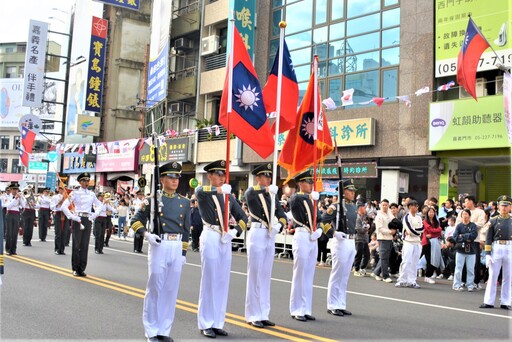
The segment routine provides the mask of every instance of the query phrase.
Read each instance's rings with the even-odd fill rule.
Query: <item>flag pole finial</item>
[[[279,26],[279,27],[284,29],[285,27],[286,29],[287,23],[284,21],[280,21]]]

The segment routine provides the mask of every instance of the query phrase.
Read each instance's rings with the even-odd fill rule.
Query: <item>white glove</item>
[[[337,240],[341,241],[345,239],[345,235],[341,232],[336,232],[335,231],[334,236]]]
[[[491,255],[486,255],[485,257],[486,263],[486,267],[489,268],[491,264],[495,263],[494,262],[494,261]]]
[[[269,193],[276,195],[277,195],[279,189],[277,185],[272,184],[268,186],[268,189]]]
[[[310,236],[310,240],[313,241],[315,241],[319,239],[322,234],[322,229],[316,229]]]
[[[237,234],[237,230],[235,229],[230,229],[224,236],[222,239],[222,243],[228,243],[232,241],[236,236]]]
[[[181,261],[182,261],[182,265],[184,265],[186,262],[186,256],[182,256]]]
[[[71,220],[72,220],[76,222],[81,223],[81,217],[80,217],[77,215],[73,215],[71,216]]]
[[[320,196],[319,192],[315,191],[313,191],[312,190],[311,195],[312,200],[317,201],[319,200]]]
[[[281,224],[277,223],[278,224],[274,224],[273,223],[272,228],[270,232],[270,236],[273,237],[280,232],[281,226]]]
[[[161,241],[161,240],[157,235],[149,233],[146,232],[145,237],[149,244],[153,246],[159,246]]]
[[[231,186],[231,185],[226,183],[221,186],[222,192],[223,194],[227,194],[227,195],[231,194],[232,187]]]

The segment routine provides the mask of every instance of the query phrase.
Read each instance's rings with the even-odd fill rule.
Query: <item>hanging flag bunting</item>
[[[382,106],[383,102],[384,104],[385,98],[375,97],[374,97],[371,101],[375,103],[378,107]]]
[[[415,94],[417,96],[419,96],[430,92],[430,87],[426,86],[416,91]]]
[[[333,110],[337,108],[335,103],[333,99],[330,97],[322,101],[322,102],[326,107],[327,110]]]
[[[437,90],[438,91],[446,91],[450,89],[455,86],[455,82],[453,80],[449,82],[438,87]]]
[[[409,96],[408,95],[405,95],[401,96],[396,96],[396,97],[399,101],[404,103],[408,108],[412,107],[412,103]]]
[[[353,98],[354,90],[353,88],[349,88],[351,89],[344,90],[341,98],[342,102],[342,106],[354,105],[353,104]]]

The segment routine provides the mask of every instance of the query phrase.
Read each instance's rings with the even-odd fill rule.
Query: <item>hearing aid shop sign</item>
[[[190,151],[190,138],[176,138],[174,139],[166,139],[164,144],[160,145],[159,162],[161,165],[165,163],[174,161],[181,162],[185,162],[189,161]],[[140,152],[139,162],[142,164],[155,163],[154,149],[147,144],[145,144],[143,148]]]

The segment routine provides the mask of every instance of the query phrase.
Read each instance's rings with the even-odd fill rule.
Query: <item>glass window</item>
[[[9,149],[9,136],[0,136],[0,149],[5,150],[5,149]]]
[[[340,0],[331,0],[331,20],[333,21],[344,18],[344,1]]]
[[[390,46],[399,45],[400,43],[400,28],[399,27],[381,31],[382,32],[382,47],[386,47]]]
[[[377,30],[380,28],[380,13],[375,14],[347,21],[347,36],[351,36],[366,32],[369,32]]]
[[[320,60],[318,63],[318,77],[321,78],[325,78],[327,75],[327,65],[325,61],[321,62]]]
[[[312,15],[313,11],[312,0],[304,0],[287,6],[286,9],[287,33],[293,33],[305,30],[311,28],[312,24]]]
[[[273,61],[279,47],[279,39],[273,39],[275,40],[271,40],[269,48],[269,56],[271,61]],[[269,65],[272,66],[273,64],[273,62]]]
[[[391,10],[382,12],[382,28],[388,28],[386,27],[396,26],[400,25],[400,8],[396,8]]]
[[[341,79],[339,78],[330,78],[329,81],[329,90],[328,97],[331,97],[332,99],[335,103],[338,108],[341,104]]]
[[[339,40],[337,41],[331,41],[329,45],[329,52],[328,54],[329,58],[337,57],[342,56],[345,54],[344,47],[344,40]]]
[[[328,70],[328,74],[329,76],[338,75],[342,73],[343,73],[344,67],[344,58],[339,58],[337,59],[331,59],[329,62]]]
[[[14,144],[13,149],[16,149],[20,147],[21,138],[20,136],[15,136],[14,139]]]
[[[399,0],[384,0],[384,6],[389,6],[394,5],[399,3]]]
[[[347,39],[347,53],[349,54],[362,52],[380,48],[380,35],[379,31],[374,33],[368,34]]]
[[[397,46],[396,48],[386,49],[382,50],[382,66],[397,65],[399,64],[399,49]]]
[[[346,73],[354,72],[372,69],[379,68],[380,66],[380,53],[378,50],[370,52],[351,56],[347,56],[347,60]],[[349,66],[349,59],[351,59],[352,64]]]
[[[1,158],[0,161],[0,173],[7,173],[7,171],[8,159],[4,158]]]
[[[11,173],[21,173],[21,165],[19,165],[19,158],[15,159],[12,160],[12,164]]]
[[[367,0],[361,1],[347,0],[347,18],[350,18],[358,16],[377,11],[380,9],[380,4],[381,0]]]
[[[273,11],[272,16],[272,36],[279,36],[280,34],[280,29],[279,24],[282,19],[282,9],[278,9],[278,10]]]
[[[308,47],[308,48],[297,50],[290,52],[290,53],[294,66],[297,65],[308,63],[309,64],[312,60],[311,47]]]
[[[15,66],[9,66],[11,67],[6,67],[6,78],[17,78],[17,67]]]
[[[320,79],[318,83],[319,83],[319,90],[321,98],[322,99],[326,98],[325,97],[326,85],[326,80],[324,79]]]
[[[315,24],[321,24],[326,22],[327,18],[327,0],[316,0],[315,19]]]
[[[398,68],[388,69],[382,71],[382,97],[390,97],[392,101],[396,101],[396,98],[398,90],[398,71]]]
[[[341,23],[330,25],[329,32],[329,39],[332,40],[333,40],[345,37],[345,24],[346,23],[342,22]]]
[[[328,40],[328,36],[327,32],[328,28],[327,26],[323,26],[325,27],[318,28],[314,30],[313,35],[313,44],[317,44],[321,43],[329,41]]]
[[[309,79],[311,72],[311,65],[309,64],[305,65],[304,65],[297,67],[295,67],[295,71],[297,79],[298,82],[305,81],[309,80]]]
[[[277,7],[282,6],[284,1],[282,0],[273,0],[272,4],[273,8]]]
[[[301,47],[310,46],[312,41],[312,32],[310,31],[306,31],[301,33],[300,33],[286,37],[286,40],[289,50],[294,50]]]
[[[319,58],[319,60],[325,60],[327,57],[327,51],[328,47],[327,43],[323,43],[325,44],[320,44],[315,46],[314,49],[314,54],[317,54]]]
[[[376,71],[347,75],[345,83],[346,83],[345,88],[346,89],[354,88],[354,103],[369,101],[374,97],[379,97],[379,72],[377,69]],[[356,106],[364,106],[362,105],[353,105]]]

